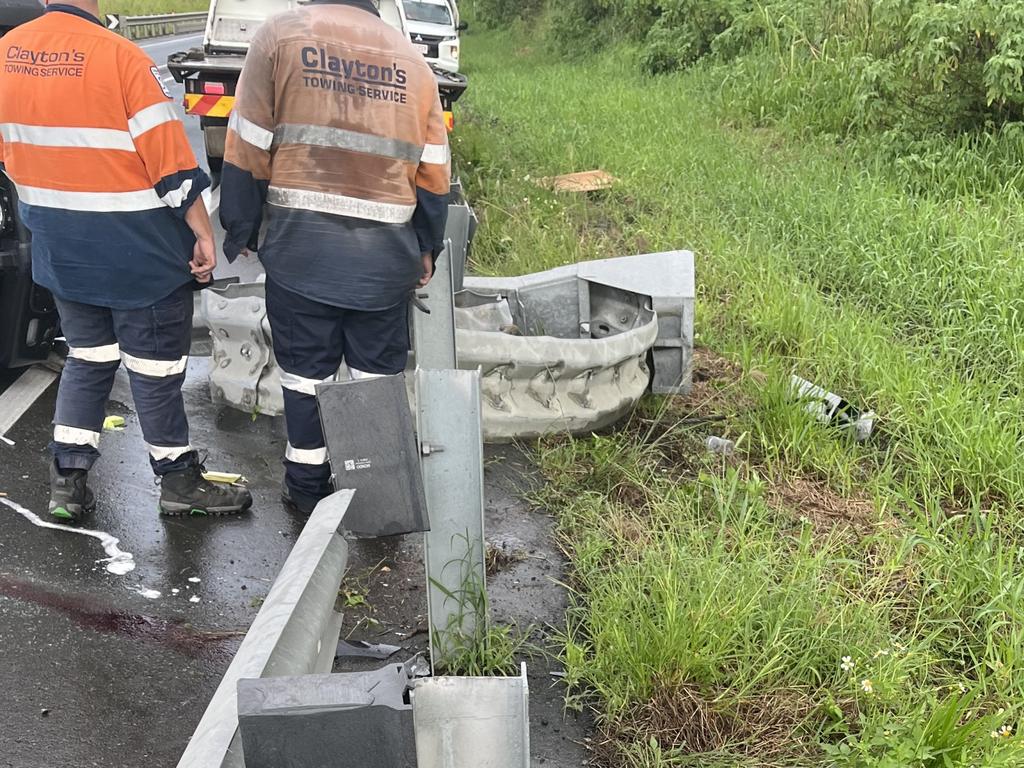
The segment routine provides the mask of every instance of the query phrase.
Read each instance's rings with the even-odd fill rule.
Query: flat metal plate
[[[406,664],[393,664],[374,671],[351,673],[281,677],[238,681],[239,724],[244,750],[246,768],[284,768],[289,765],[307,768],[417,768],[411,704],[405,701],[413,673],[414,660]]]
[[[432,668],[441,660],[459,633],[470,636],[487,617],[481,614],[485,587],[483,497],[483,463],[481,421],[480,380],[478,371],[417,369],[415,384],[419,432],[425,455],[422,460],[423,484],[432,527],[425,539],[425,560],[428,589],[428,606]]]
[[[425,531],[429,526],[422,484],[413,417],[409,406],[404,373],[392,376],[325,383],[317,386],[317,394],[325,439],[332,465],[335,486],[358,490],[345,519],[345,530],[359,537],[378,537]]]
[[[447,241],[444,251],[437,261],[433,278],[426,288],[417,289],[417,294],[430,310],[430,315],[412,307],[412,341],[416,367],[428,369],[452,369],[456,367],[452,251],[451,242]]]
[[[449,203],[445,235],[446,240],[450,243],[448,250],[451,258],[454,291],[462,290],[467,260],[470,234],[471,210],[467,203]]]

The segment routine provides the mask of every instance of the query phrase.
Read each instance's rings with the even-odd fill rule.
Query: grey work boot
[[[48,506],[49,512],[52,516],[62,521],[79,522],[88,514],[95,510],[95,496],[87,484],[88,471],[83,469],[59,470],[56,461],[52,461],[50,467],[50,498]]]
[[[183,470],[167,473],[161,478],[160,514],[172,516],[184,516],[231,515],[243,513],[252,506],[252,497],[248,489],[239,484],[217,483],[206,480],[202,475],[205,469],[198,463]]]

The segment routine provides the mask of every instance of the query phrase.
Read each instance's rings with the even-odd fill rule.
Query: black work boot
[[[160,514],[172,516],[182,516],[233,515],[247,511],[252,506],[252,498],[248,489],[237,483],[214,483],[203,478],[204,467],[198,463],[183,470],[167,473],[161,478]]]
[[[320,500],[305,494],[291,491],[286,482],[283,482],[281,490],[281,497],[286,507],[292,511],[308,517],[312,514]]]
[[[50,515],[63,521],[80,522],[85,515],[94,511],[95,499],[92,491],[87,486],[88,471],[83,469],[59,470],[55,460],[50,464],[50,483],[51,489],[48,507]]]

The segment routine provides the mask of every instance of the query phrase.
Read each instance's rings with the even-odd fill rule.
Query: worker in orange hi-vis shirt
[[[230,259],[254,249],[266,271],[266,304],[283,391],[288,438],[282,495],[288,507],[308,515],[332,489],[332,469],[319,417],[315,386],[336,376],[343,361],[354,379],[396,374],[406,369],[409,347],[407,310],[412,290],[427,285],[443,247],[449,200],[450,150],[435,74],[404,34],[384,21],[372,0],[311,0],[266,20],[253,37],[240,79],[226,137],[220,215],[225,231],[225,256]]]
[[[70,351],[60,384],[53,427],[50,514],[76,522],[96,506],[86,478],[97,457],[106,403],[120,362],[125,364],[153,470],[161,480],[160,511],[165,514],[233,514],[249,509],[253,500],[246,488],[205,481],[198,452],[191,446],[181,390],[190,349],[193,287],[209,282],[216,260],[211,224],[201,194],[211,182],[195,161],[181,122],[153,62],[135,45],[102,27],[96,0],[70,0],[47,4],[44,15],[4,35],[0,90],[0,160],[16,187],[21,217],[32,235],[33,280],[53,292]]]

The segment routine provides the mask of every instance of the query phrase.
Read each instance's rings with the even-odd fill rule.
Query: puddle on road
[[[234,651],[226,644],[243,636],[244,631],[205,631],[197,629],[190,624],[147,615],[111,610],[80,594],[68,594],[53,592],[37,584],[0,575],[0,595],[58,611],[82,628],[104,633],[114,634],[159,645],[194,658],[230,658]]]
[[[6,506],[24,517],[37,527],[69,532],[90,537],[99,540],[108,557],[97,561],[106,564],[105,567],[108,572],[118,575],[124,575],[134,570],[136,565],[132,554],[119,549],[119,539],[106,532],[79,528],[45,521],[28,509],[5,497],[0,497],[0,503]]]

